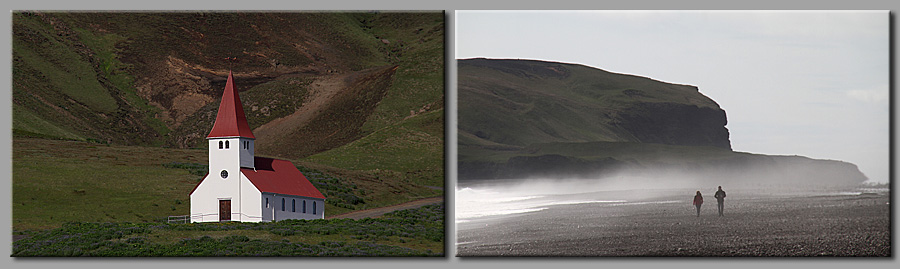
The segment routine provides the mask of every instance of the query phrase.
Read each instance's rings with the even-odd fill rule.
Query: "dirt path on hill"
[[[369,209],[325,217],[326,219],[343,218],[349,218],[357,220],[365,218],[376,218],[393,211],[416,208],[432,204],[443,202],[443,197],[432,197],[413,201],[391,206]]]
[[[274,138],[287,136],[292,132],[305,126],[323,110],[333,99],[335,95],[343,89],[347,87],[346,79],[347,75],[334,75],[315,80],[310,85],[310,90],[308,98],[295,112],[287,116],[273,120],[256,128],[253,132],[257,139],[266,139],[266,137],[270,137]],[[281,139],[275,139],[271,141],[278,141]]]

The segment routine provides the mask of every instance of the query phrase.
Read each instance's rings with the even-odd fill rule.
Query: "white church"
[[[234,88],[233,75],[229,73],[224,92],[213,128],[207,137],[209,149],[209,172],[190,193],[191,222],[218,222],[222,221],[265,222],[289,219],[323,219],[325,198],[290,161],[253,156],[255,139],[247,122],[238,93]]]

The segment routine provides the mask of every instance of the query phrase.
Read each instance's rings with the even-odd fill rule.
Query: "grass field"
[[[18,231],[57,228],[68,222],[132,222],[136,223],[161,222],[168,216],[189,214],[189,194],[206,172],[207,150],[108,145],[95,143],[27,138],[15,138],[13,144],[13,230]],[[328,198],[325,209],[327,216],[365,209],[397,204],[426,197],[440,196],[442,191],[430,189],[400,173],[387,170],[353,171],[306,161],[294,162]]]
[[[181,169],[165,168],[163,164],[176,160],[199,163],[206,162],[206,151],[139,147],[111,146],[82,142],[17,138],[13,143],[13,230],[20,230],[53,228],[70,221],[110,222],[115,221],[150,222],[172,215],[184,215],[189,213],[189,192],[197,184],[199,177]]]

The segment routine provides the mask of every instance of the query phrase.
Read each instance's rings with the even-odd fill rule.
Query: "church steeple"
[[[226,84],[215,122],[207,138],[209,142],[209,150],[210,174],[219,171],[214,169],[225,168],[221,171],[223,180],[227,177],[227,173],[234,173],[239,167],[255,168],[254,156],[255,138],[249,126],[237,91],[234,86],[233,75],[229,72]]]
[[[255,139],[249,126],[238,94],[234,87],[232,72],[229,72],[225,88],[214,125],[207,138],[239,137]]]

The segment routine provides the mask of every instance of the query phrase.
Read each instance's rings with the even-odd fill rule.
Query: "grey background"
[[[446,160],[447,190],[446,199],[448,219],[446,258],[126,258],[11,258],[11,236],[2,238],[3,268],[185,268],[189,267],[210,268],[281,267],[368,268],[483,268],[507,269],[559,267],[572,268],[693,268],[697,267],[748,268],[790,267],[797,268],[843,268],[854,267],[877,268],[896,268],[900,263],[896,259],[848,258],[604,258],[493,258],[461,259],[455,257],[455,232],[452,220],[456,171],[455,159],[456,127],[456,69],[453,42],[455,37],[454,10],[508,10],[515,9],[560,10],[584,9],[599,10],[817,10],[891,10],[891,35],[897,35],[895,12],[900,9],[900,1],[879,0],[827,1],[804,0],[800,1],[770,0],[738,1],[690,0],[685,1],[641,0],[616,2],[582,0],[578,1],[561,0],[549,1],[526,0],[522,1],[507,0],[495,1],[473,0],[437,1],[398,0],[376,1],[353,0],[302,1],[268,0],[236,1],[201,1],[197,2],[161,0],[129,2],[123,1],[54,1],[4,1],[3,6],[6,11],[0,21],[4,41],[0,45],[8,53],[0,54],[4,72],[0,79],[5,98],[0,98],[3,116],[0,122],[7,132],[0,132],[0,140],[7,141],[0,152],[2,175],[4,186],[0,196],[5,197],[0,204],[6,213],[0,215],[6,235],[11,235],[11,116],[11,41],[11,11],[36,9],[49,10],[282,10],[446,10],[447,107]],[[897,70],[893,68],[896,56],[893,52],[897,47],[892,36],[891,79],[896,78]],[[891,82],[892,103],[897,99]],[[892,124],[897,112],[892,108]],[[893,207],[892,216],[896,216],[897,208]],[[892,171],[897,161],[892,159]]]

